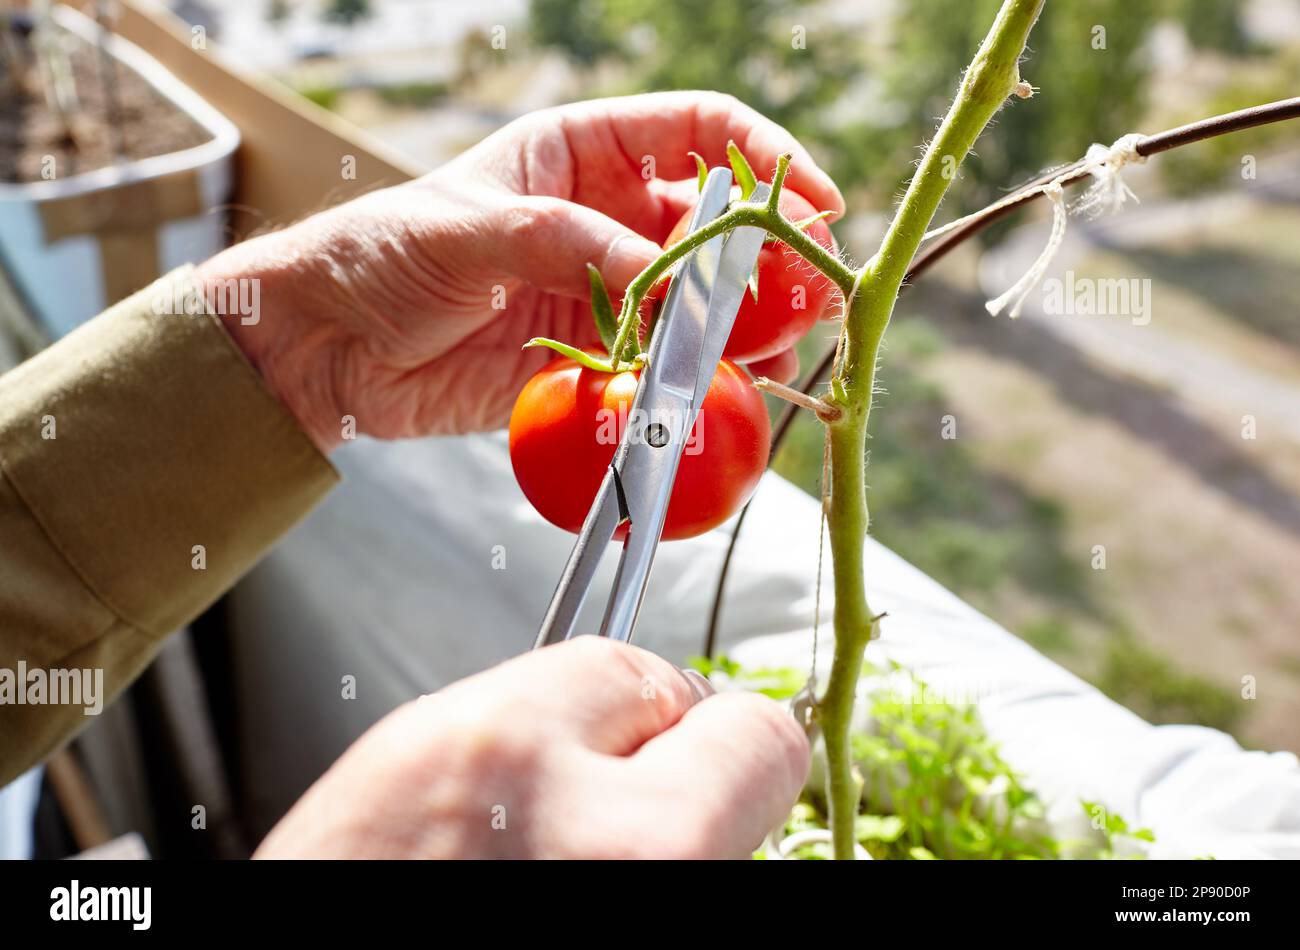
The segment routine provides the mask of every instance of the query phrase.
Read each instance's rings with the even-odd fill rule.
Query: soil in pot
[[[136,73],[77,36],[58,28],[57,36],[67,55],[76,91],[77,108],[70,113],[67,124],[47,104],[42,77],[28,31],[15,28],[4,51],[19,53],[16,64],[9,55],[0,64],[0,183],[26,183],[50,178],[48,157],[53,157],[54,176],[62,178],[126,161],[147,158],[195,147],[211,139],[210,133],[165,98]],[[108,90],[115,84],[116,92],[111,97]]]

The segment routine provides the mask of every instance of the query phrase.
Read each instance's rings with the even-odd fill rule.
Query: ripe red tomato
[[[807,333],[823,314],[835,290],[834,284],[784,243],[769,239],[759,254],[757,300],[747,288],[724,353],[727,358],[736,362],[745,363],[767,359],[792,346]],[[813,216],[818,212],[807,200],[787,187],[782,190],[779,205],[785,218],[798,222]],[[805,229],[809,236],[832,253],[836,251],[834,239],[824,220],[818,220]],[[664,246],[675,245],[688,231],[691,212],[687,212],[677,223]],[[666,285],[660,284],[650,296],[656,298],[664,293]]]
[[[563,357],[548,364],[527,382],[514,405],[509,428],[509,449],[516,478],[529,502],[552,524],[575,533],[580,530],[627,423],[637,383],[637,372],[611,374],[582,367]],[[723,523],[747,501],[765,470],[770,446],[770,425],[764,402],[744,371],[725,359],[719,365],[681,459],[668,510],[662,538],[670,540],[697,536]]]
[[[798,352],[793,348],[788,348],[769,358],[747,364],[747,368],[752,375],[756,377],[762,376],[783,384],[792,384],[797,381],[800,367]]]

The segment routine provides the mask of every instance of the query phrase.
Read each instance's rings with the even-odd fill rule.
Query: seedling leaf
[[[607,351],[612,352],[618,329],[612,303],[598,268],[589,263],[587,267],[591,294],[591,306],[598,334]]]
[[[727,155],[737,183],[740,189],[740,197],[742,201],[748,201],[757,185],[757,179],[749,163],[734,141],[729,141],[727,147]]]
[[[691,151],[688,154],[695,159],[697,167],[697,183],[698,191],[702,193],[705,186],[708,174],[708,167],[704,159],[697,152]]]

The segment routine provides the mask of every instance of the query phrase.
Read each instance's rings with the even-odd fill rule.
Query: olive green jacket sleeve
[[[208,607],[337,482],[336,472],[269,390],[214,316],[155,314],[158,295],[189,279],[191,268],[182,268],[124,301],[0,378],[0,787],[45,757],[90,721],[84,705],[43,703],[17,682],[20,670],[101,670],[105,703],[145,668],[166,636]]]

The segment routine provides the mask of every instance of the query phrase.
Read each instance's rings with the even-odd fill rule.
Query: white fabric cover
[[[354,737],[395,705],[527,649],[574,537],[545,524],[522,498],[511,472],[503,434],[385,444],[360,439],[335,455],[346,482],[238,588],[233,598],[246,788],[258,805],[257,824],[267,828]],[[1152,726],[1051,662],[889,551],[869,541],[867,577],[873,609],[889,613],[871,658],[896,660],[943,693],[977,697],[988,728],[1014,767],[1070,821],[1080,814],[1076,799],[1097,800],[1157,834],[1156,857],[1300,857],[1300,766],[1292,753],[1246,752],[1220,731],[1188,726]],[[806,667],[810,654],[818,532],[817,502],[771,473],[759,490],[733,565],[724,617],[723,650],[744,662]],[[660,546],[636,641],[678,663],[701,651],[710,600],[730,525],[702,538]],[[357,699],[341,699],[343,676],[356,676]],[[600,602],[585,607],[587,628],[598,626]],[[829,669],[829,632],[823,627],[821,670]],[[607,585],[616,560],[613,549],[601,571]],[[829,580],[822,615],[830,616]]]

